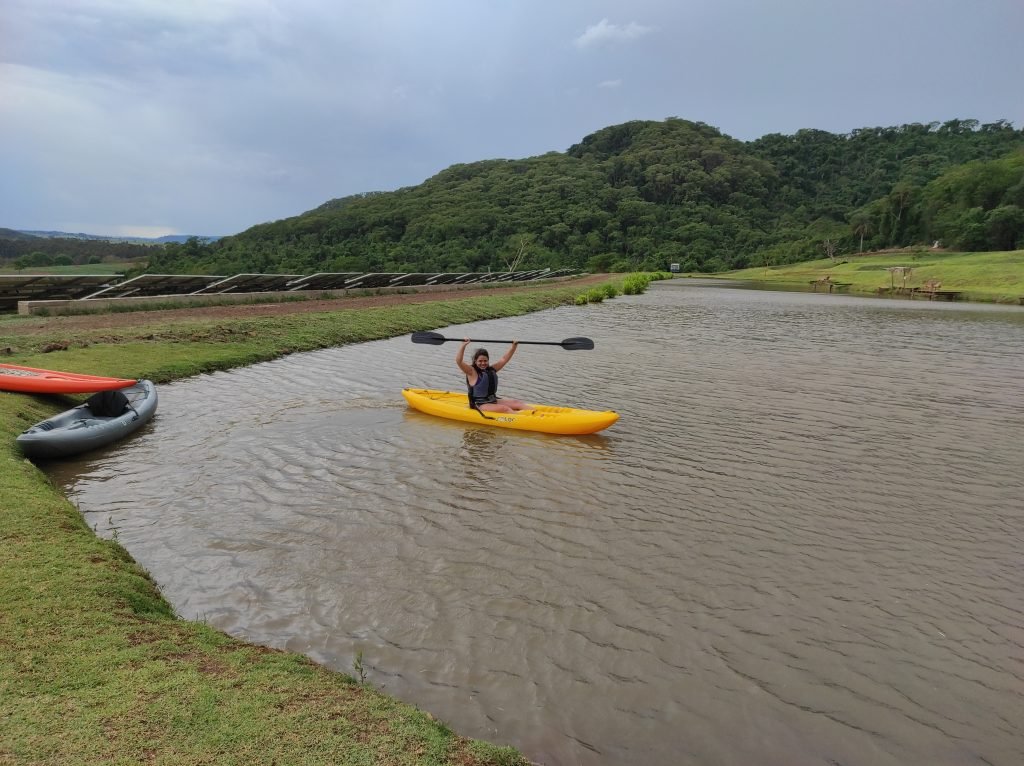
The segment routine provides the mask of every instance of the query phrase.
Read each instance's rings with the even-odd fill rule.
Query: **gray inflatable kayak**
[[[80,405],[34,425],[18,436],[16,440],[25,455],[34,458],[59,458],[77,454],[113,443],[136,431],[152,419],[157,409],[157,394],[154,384],[148,380],[140,380],[134,385],[104,393],[105,398],[100,406],[99,395]],[[115,396],[117,392],[123,395],[127,402]],[[110,410],[111,404],[115,404],[115,410]]]

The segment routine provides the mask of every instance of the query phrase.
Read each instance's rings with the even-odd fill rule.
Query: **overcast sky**
[[[1024,0],[277,0],[0,0],[0,227],[126,235],[230,235],[255,224],[299,214],[335,197],[415,185],[454,163],[561,152],[597,129],[630,120],[675,117],[705,122],[740,140],[812,127],[842,134],[859,127],[972,118],[988,123],[1002,118],[1024,128]]]

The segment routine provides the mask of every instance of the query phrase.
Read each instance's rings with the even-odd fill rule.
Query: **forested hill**
[[[150,271],[199,273],[347,271],[477,271],[569,266],[594,270],[665,269],[669,263],[681,263],[684,270],[716,270],[821,257],[825,246],[839,253],[941,240],[947,246],[971,250],[1024,248],[1024,132],[1003,121],[980,126],[975,119],[864,129],[841,135],[811,129],[742,143],[705,124],[671,117],[664,121],[636,121],[601,129],[565,151],[519,160],[490,160],[452,166],[417,186],[336,199],[299,216],[257,226],[214,243],[171,244],[151,259]]]

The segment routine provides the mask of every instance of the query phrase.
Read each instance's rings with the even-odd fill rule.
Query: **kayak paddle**
[[[590,350],[594,348],[594,341],[585,337],[574,337],[558,342],[530,341],[517,341],[521,344],[540,345],[557,345],[566,350]],[[447,338],[438,333],[426,331],[426,332],[413,332],[411,339],[413,343],[440,345],[446,342],[460,342],[464,339],[452,338]],[[500,343],[509,344],[513,342],[508,340],[498,340],[478,339],[474,338],[472,342],[487,343]]]

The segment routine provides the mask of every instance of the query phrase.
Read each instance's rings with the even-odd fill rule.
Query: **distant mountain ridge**
[[[169,247],[178,248],[200,248],[214,245],[220,238],[211,236],[173,235],[155,238],[111,236],[56,231],[18,230],[0,227],[0,266],[11,262],[17,267],[75,265],[109,262],[148,263],[151,257]]]
[[[217,241],[223,235],[193,235],[185,234],[164,236],[155,238],[120,236],[97,235],[82,233],[74,233],[59,231],[19,230],[0,228],[0,238],[24,238],[25,236],[42,238],[79,239],[101,241],[149,244],[184,243],[193,238],[205,243]]]
[[[19,240],[35,239],[35,236],[27,233],[11,229],[0,227],[0,239]]]

